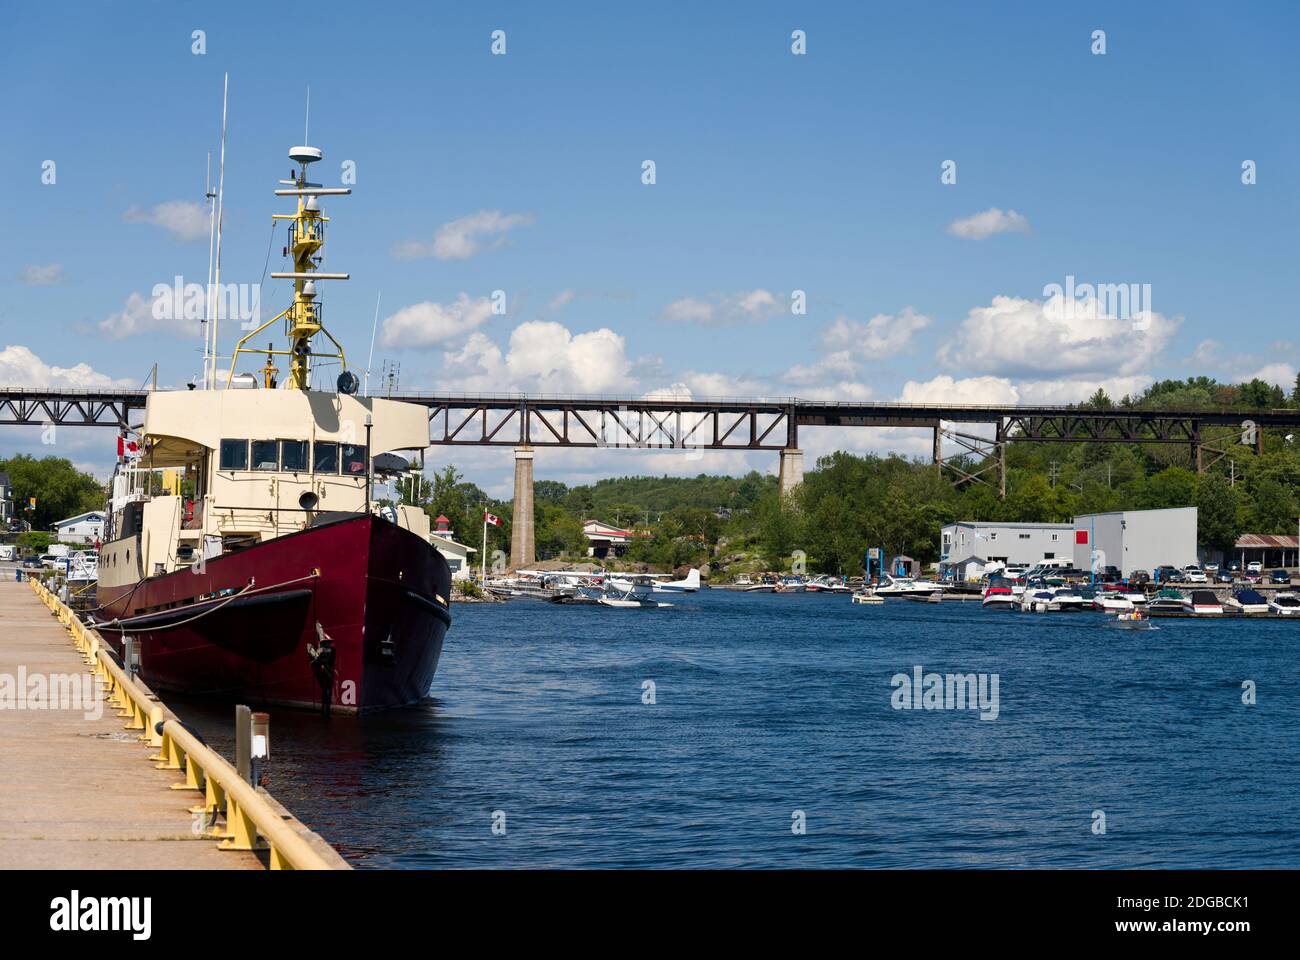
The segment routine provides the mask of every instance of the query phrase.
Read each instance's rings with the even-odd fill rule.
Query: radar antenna
[[[324,228],[329,219],[320,210],[318,197],[351,195],[351,188],[327,188],[308,180],[308,166],[322,159],[322,150],[305,144],[289,148],[289,157],[299,167],[292,179],[279,181],[288,187],[274,191],[277,196],[297,197],[297,209],[295,214],[274,214],[273,219],[289,221],[289,233],[285,253],[294,260],[293,271],[270,273],[271,278],[293,280],[295,297],[289,307],[243,337],[236,347],[227,386],[233,378],[236,362],[241,353],[259,353],[269,356],[280,355],[289,357],[288,389],[309,390],[312,356],[338,359],[346,370],[343,347],[323,326],[316,283],[323,280],[348,280],[350,275],[345,273],[327,273],[319,270],[324,239]],[[270,344],[265,350],[244,345],[281,317],[285,320],[285,332],[290,342],[287,350],[274,350]],[[320,332],[333,344],[338,353],[315,353],[310,342]]]

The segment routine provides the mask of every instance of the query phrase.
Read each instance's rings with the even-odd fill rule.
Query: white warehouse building
[[[941,528],[940,575],[960,581],[977,579],[990,568],[1013,566],[1026,566],[1046,560],[1061,559],[1070,560],[1073,556],[1074,524],[958,521]]]
[[[1139,568],[1153,574],[1160,565],[1171,565],[1182,568],[1197,561],[1197,507],[1126,511],[1076,516],[1074,524],[1073,564],[1079,570],[1092,570],[1093,552],[1097,550],[1096,565],[1098,569],[1107,566],[1117,567],[1124,578]]]

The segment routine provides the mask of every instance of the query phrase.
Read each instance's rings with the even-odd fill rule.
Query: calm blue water
[[[535,602],[458,606],[431,700],[423,707],[362,719],[275,712],[271,790],[360,867],[1300,867],[1298,622],[1162,620],[1152,632],[1117,631],[1098,614],[1013,614],[968,603],[852,605],[847,596],[738,594],[715,590],[680,599],[674,609],[653,611],[556,606]],[[999,674],[999,716],[982,722],[974,710],[894,710],[890,678],[919,664],[927,671]],[[182,709],[220,746],[230,710]],[[1257,682],[1258,705],[1242,705],[1244,679]],[[1106,835],[1092,834],[1093,810],[1105,811]],[[492,815],[505,811],[507,834],[493,836]],[[794,810],[806,814],[806,835],[791,833]],[[646,679],[655,683],[655,705],[641,702]]]

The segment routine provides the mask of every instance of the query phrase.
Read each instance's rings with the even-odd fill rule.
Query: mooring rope
[[[320,574],[317,568],[310,575],[259,588],[255,587],[255,578],[250,579],[248,584],[239,591],[224,598],[216,605],[193,616],[177,622],[148,627],[128,628],[120,625],[134,622],[156,616],[163,611],[129,617],[125,619],[119,618],[104,622],[91,624],[95,629],[105,629],[115,633],[142,633],[174,629],[194,622],[216,612],[235,599],[284,587],[318,578]]]

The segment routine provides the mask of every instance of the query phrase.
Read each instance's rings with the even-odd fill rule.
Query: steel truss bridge
[[[1300,410],[1100,410],[1048,405],[981,405],[823,402],[789,398],[725,398],[711,399],[392,393],[384,396],[429,408],[430,445],[783,451],[783,477],[787,455],[797,454],[800,427],[924,428],[933,431],[933,463],[958,483],[989,482],[1005,495],[1006,448],[1013,441],[1184,445],[1198,471],[1206,470],[1244,440],[1262,451],[1264,429],[1300,429]],[[0,425],[126,427],[143,412],[148,390],[57,390],[0,387]],[[1229,435],[1203,436],[1206,427],[1233,427]]]

